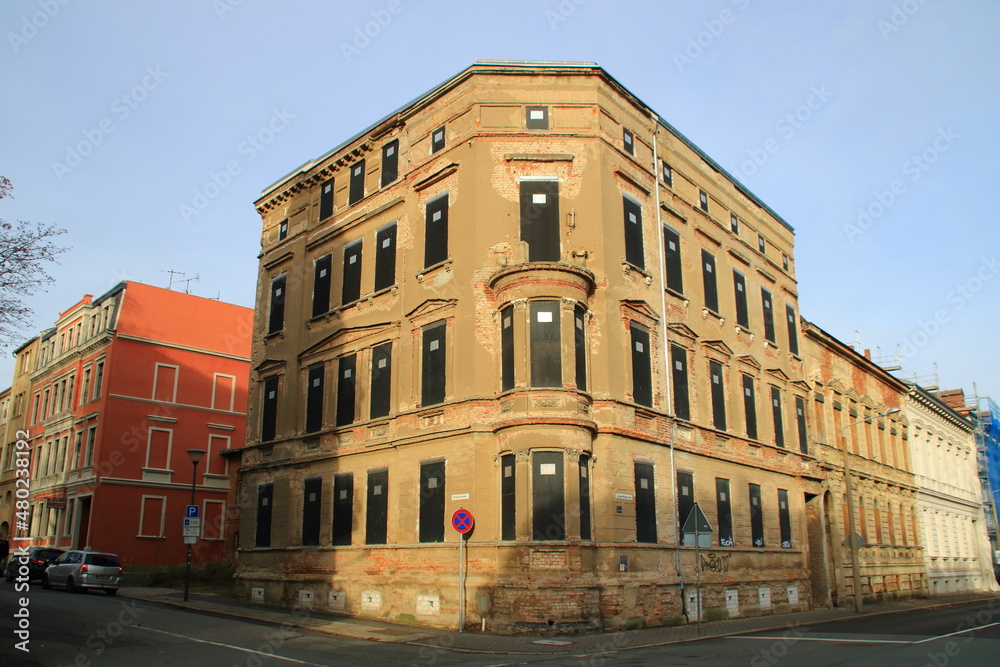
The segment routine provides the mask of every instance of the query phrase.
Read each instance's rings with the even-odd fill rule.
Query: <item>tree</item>
[[[7,347],[20,340],[28,326],[33,311],[24,300],[55,281],[46,271],[46,262],[58,263],[57,257],[70,248],[56,244],[55,239],[68,231],[53,224],[33,223],[22,221],[12,223],[0,218],[0,348]],[[12,197],[12,184],[6,177],[0,176],[0,200]]]

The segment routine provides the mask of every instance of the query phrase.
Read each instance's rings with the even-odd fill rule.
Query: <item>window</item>
[[[366,531],[366,544],[385,544],[387,539],[387,507],[388,485],[388,469],[368,471]]]
[[[632,322],[630,328],[631,333],[632,363],[633,398],[636,403],[652,408],[652,389],[651,366],[650,341],[649,332],[639,327],[636,323]]]
[[[155,363],[154,367],[153,400],[163,402],[175,402],[179,368],[174,365]]]
[[[773,313],[772,298],[771,292],[765,288],[761,288],[762,308],[763,312],[765,339],[775,344],[775,330]]]
[[[735,214],[731,213],[731,231],[735,234],[739,234],[739,219]]]
[[[563,474],[563,454],[558,452],[534,452],[532,458],[533,540],[565,540],[565,504]]]
[[[320,520],[322,504],[322,477],[307,477],[303,484],[303,500],[301,545],[306,546],[318,546],[320,542]]]
[[[389,288],[396,283],[396,244],[397,226],[395,222],[377,231],[376,236],[375,263],[375,283],[374,288],[376,292]]]
[[[664,183],[668,186],[673,187],[673,175],[671,166],[664,161],[662,164],[662,178]]]
[[[445,128],[442,126],[432,132],[431,139],[431,154],[435,153],[441,150],[445,147]]]
[[[399,143],[397,139],[386,144],[382,149],[381,173],[380,186],[383,187],[395,181],[398,177],[398,149]]]
[[[278,377],[272,377],[265,379],[263,387],[261,433],[261,440],[264,442],[275,439],[276,432]]]
[[[761,254],[766,254],[766,243],[765,239],[762,235],[758,234],[758,249]]]
[[[744,399],[744,407],[747,438],[755,440],[758,438],[756,407],[755,392],[753,378],[747,375],[742,375],[742,384]]]
[[[440,461],[421,464],[420,469],[419,531],[419,542],[443,542],[445,530],[445,461]]]
[[[707,193],[703,190],[699,190],[699,205],[701,209],[705,212],[709,212],[709,199]]]
[[[719,544],[720,547],[734,546],[732,524],[732,510],[730,492],[730,482],[728,479],[716,478],[716,491]]]
[[[424,268],[430,267],[448,259],[448,213],[449,197],[447,193],[429,202],[426,207],[425,232],[425,255]]]
[[[790,304],[786,304],[786,318],[788,329],[789,350],[792,354],[797,355],[799,354],[797,331],[797,319],[794,307]]]
[[[634,467],[636,518],[636,541],[642,543],[657,543],[657,533],[655,503],[654,469],[652,464],[635,462]]]
[[[312,316],[316,317],[329,311],[330,303],[331,281],[332,255],[325,255],[315,261],[314,268],[314,283],[312,309]]]
[[[319,220],[323,220],[333,214],[334,208],[334,179],[330,178],[321,184],[320,191]]]
[[[166,500],[165,496],[151,496],[143,495],[141,499],[139,537],[164,537]]]
[[[273,505],[273,483],[258,484],[257,515],[255,541],[255,546],[260,547],[270,547],[271,543],[271,524]]]
[[[281,331],[283,326],[286,278],[286,274],[282,274],[274,278],[271,283],[270,305],[268,333],[271,334]]]
[[[706,250],[702,250],[702,257],[703,279],[705,307],[718,314],[719,306],[716,273],[716,265],[714,256]]]
[[[782,548],[792,548],[792,541],[790,521],[790,512],[788,491],[783,489],[778,489],[779,515],[780,537]]]
[[[782,264],[783,270],[788,271],[789,269],[789,258],[787,254],[783,253],[782,254]]]
[[[623,128],[623,146],[625,151],[630,155],[634,155],[634,141],[632,132],[628,130]]]
[[[514,335],[513,316],[513,305],[509,305],[501,309],[501,391],[508,391],[514,388],[515,384]]]
[[[361,288],[362,257],[363,241],[359,240],[345,247],[344,256],[342,295],[342,304],[348,304],[360,298]]]
[[[423,331],[421,404],[425,406],[442,403],[445,399],[446,380],[445,375],[446,369],[445,365],[446,325],[443,320],[425,327]]]
[[[580,535],[581,539],[588,540],[592,539],[591,530],[590,496],[589,473],[589,465],[590,457],[586,455],[581,455],[579,461],[579,482],[580,504]]]
[[[96,436],[97,426],[92,426],[88,429],[87,444],[87,448],[85,454],[84,467],[89,467],[93,464],[96,442]]]
[[[504,454],[501,458],[501,539],[507,541],[516,540],[516,471],[514,454]]]
[[[735,295],[736,315],[737,324],[749,330],[749,317],[747,293],[746,278],[742,273],[734,269],[733,274]]]
[[[338,380],[337,393],[336,426],[344,426],[355,421],[355,393],[356,381],[355,377],[357,354],[350,354],[338,359]]]
[[[541,129],[545,130],[549,129],[549,118],[547,106],[526,106],[526,129]]]
[[[390,341],[374,347],[372,351],[372,373],[370,391],[370,418],[374,419],[387,416],[391,410],[392,345]]]
[[[805,402],[804,398],[796,396],[795,399],[797,428],[800,451],[806,455],[808,452],[808,442],[806,425],[805,406]]]
[[[213,377],[213,384],[212,407],[214,410],[233,411],[235,406],[235,393],[236,377],[228,374],[215,373]]]
[[[145,468],[160,470],[170,470],[171,449],[172,441],[172,430],[157,428],[150,428],[147,434],[147,451],[145,464]]]
[[[713,421],[715,428],[725,431],[726,429],[725,393],[722,372],[722,365],[718,362],[714,361],[710,361],[709,366],[711,382],[711,390],[713,414]]]
[[[625,261],[641,269],[645,269],[644,258],[644,252],[641,205],[627,197],[623,197],[625,240]]]
[[[586,333],[586,328],[585,324],[586,312],[585,308],[581,305],[577,305],[574,309],[574,337],[575,359],[576,385],[579,391],[587,391]]]
[[[104,370],[105,364],[103,360],[98,362],[95,369],[95,374],[93,398],[95,400],[100,399],[102,395],[102,389]]]
[[[80,404],[82,405],[86,403],[89,399],[88,393],[90,389],[91,368],[86,368],[83,372],[83,380],[80,393]],[[14,414],[15,416],[20,413],[19,412]]]
[[[333,480],[333,511],[332,544],[336,546],[350,545],[352,541],[353,519],[353,473],[335,474]]]
[[[761,501],[761,491],[759,485],[750,483],[749,488],[751,530],[752,546],[762,548],[765,546],[764,539],[764,532],[763,515]]]
[[[558,181],[524,181],[520,183],[520,228],[521,240],[528,245],[528,262],[546,261],[555,262],[560,260],[560,229]]]
[[[693,473],[678,471],[676,476],[677,480],[677,499],[678,517],[677,515],[678,526],[683,526],[691,512],[694,504],[693,477]],[[682,539],[685,546],[695,546],[685,535]]]
[[[306,400],[306,417],[305,432],[314,433],[322,429],[323,421],[323,405],[324,393],[323,389],[325,372],[323,363],[309,367],[307,377]]]
[[[673,386],[673,405],[675,416],[681,419],[690,420],[690,409],[687,362],[687,351],[682,347],[675,345],[671,345],[672,380]]]
[[[531,386],[540,387],[562,387],[562,381],[560,331],[560,303],[556,301],[531,301],[530,306],[530,324],[529,328],[530,344],[530,366]]]
[[[679,294],[683,294],[683,273],[680,242],[680,237],[677,231],[664,226],[664,240],[666,271],[666,283],[668,288]]]
[[[360,160],[351,167],[349,187],[349,205],[354,205],[363,199],[365,195],[365,160]]]
[[[278,228],[278,241],[282,240],[286,238],[288,234],[288,219],[280,221]]]
[[[227,476],[229,473],[229,461],[226,457],[222,455],[222,451],[231,448],[231,436],[227,436],[212,434],[208,436],[207,452],[205,458],[205,462],[204,475],[218,475]]]
[[[783,448],[785,447],[783,427],[783,418],[781,400],[781,393],[779,388],[771,386],[771,392],[772,414],[774,423],[775,441],[776,445]]]

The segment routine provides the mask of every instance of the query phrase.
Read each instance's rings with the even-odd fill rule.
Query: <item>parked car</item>
[[[28,548],[28,556],[29,580],[41,580],[49,563],[64,553],[63,549],[33,546]],[[6,581],[11,582],[19,575],[22,562],[21,558],[16,555],[11,555],[5,570]]]
[[[110,553],[74,550],[65,552],[53,561],[46,570],[42,582],[44,587],[64,586],[68,592],[82,592],[88,589],[101,589],[108,595],[115,595],[118,591],[121,579],[122,569],[118,556]]]

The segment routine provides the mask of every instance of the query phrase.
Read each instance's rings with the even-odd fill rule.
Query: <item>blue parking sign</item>
[[[186,511],[185,516],[188,518],[195,518],[199,517],[199,505],[186,505]]]

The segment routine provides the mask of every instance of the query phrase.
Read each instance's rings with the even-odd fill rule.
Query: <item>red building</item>
[[[243,446],[253,309],[132,282],[123,282],[96,300],[89,295],[59,315],[55,327],[42,333],[33,370],[26,428],[31,446],[31,505],[28,530],[14,529],[15,539],[28,533],[31,544],[103,550],[119,554],[126,563],[141,565],[182,563],[186,553],[182,528],[185,505],[190,501],[194,468],[187,449],[206,450],[194,480],[196,503],[201,508],[202,532],[195,547],[196,561],[217,559],[233,549],[239,504],[230,495],[230,480],[239,461],[229,455]]]

